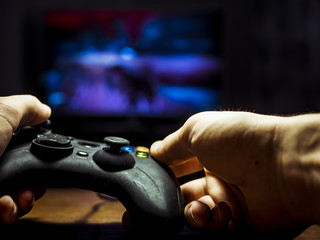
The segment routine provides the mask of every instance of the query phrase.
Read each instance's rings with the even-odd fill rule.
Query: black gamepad
[[[84,140],[53,133],[43,130],[31,141],[9,145],[0,160],[0,195],[8,194],[13,195],[24,187],[37,186],[44,184],[65,187],[73,187],[85,189],[113,196],[120,200],[128,212],[136,230],[142,232],[156,232],[178,233],[184,227],[183,212],[183,199],[178,182],[168,167],[153,160],[147,148],[143,147],[131,147],[128,140],[117,137],[104,137],[104,143]]]

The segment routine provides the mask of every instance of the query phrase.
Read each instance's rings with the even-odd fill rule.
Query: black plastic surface
[[[107,144],[70,138],[70,147],[55,147],[42,145],[35,141],[24,143],[7,150],[0,160],[0,195],[9,194],[13,195],[22,188],[36,186],[40,184],[52,184],[63,187],[75,187],[94,191],[110,195],[119,199],[128,211],[135,227],[138,231],[145,232],[161,231],[169,234],[181,231],[184,225],[183,210],[184,206],[183,199],[178,182],[169,168],[158,163],[151,158],[138,158],[135,153],[129,153],[122,150],[118,153],[111,153],[105,150]],[[88,154],[76,154],[83,151]]]

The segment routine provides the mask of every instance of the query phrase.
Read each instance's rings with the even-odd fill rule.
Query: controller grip
[[[108,172],[100,168],[92,161],[75,161],[73,157],[68,157],[55,161],[45,161],[37,157],[30,152],[30,144],[23,144],[20,147],[5,153],[1,159],[0,164],[0,195],[8,194],[13,196],[24,187],[31,187],[46,184],[58,187],[65,187],[80,188],[105,194],[116,197],[124,206],[127,210],[134,226],[137,231],[141,233],[151,233],[158,232],[167,235],[174,235],[181,231],[184,226],[183,207],[183,198],[179,185],[169,167],[161,165],[154,161],[148,161],[142,164],[138,163],[131,169],[127,171],[113,172]],[[145,164],[149,164],[148,171],[144,170]]]

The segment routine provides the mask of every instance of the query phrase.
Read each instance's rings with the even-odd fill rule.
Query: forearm
[[[310,114],[284,118],[278,125],[276,138],[281,147],[277,150],[280,154],[281,166],[279,169],[279,179],[283,179],[279,186],[280,188],[286,190],[281,192],[285,203],[288,207],[294,218],[299,219],[305,222],[316,223],[320,223],[320,114]]]

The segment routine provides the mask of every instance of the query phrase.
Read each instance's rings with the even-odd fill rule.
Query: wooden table
[[[142,239],[134,233],[127,232],[122,226],[121,221],[122,215],[125,209],[120,202],[113,198],[102,196],[94,192],[76,189],[49,188],[44,197],[37,201],[31,212],[23,217],[14,224],[10,225],[0,225],[0,239],[55,239],[59,240],[64,239],[123,239]],[[239,238],[248,240],[249,236],[243,235],[234,235],[230,236],[222,235],[212,235],[208,236],[200,232],[189,231],[187,228],[174,239],[180,240],[181,239],[199,240],[204,239],[235,239]],[[293,236],[282,236],[281,239],[294,239],[298,240],[309,239],[320,239],[320,227],[315,225],[310,227],[301,233]],[[274,238],[279,239],[279,236],[262,236],[258,239],[265,238],[265,239]],[[155,239],[157,232],[152,236],[146,237],[149,239]]]

